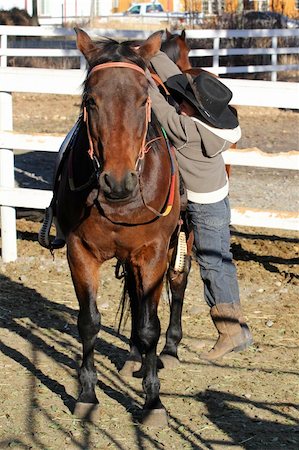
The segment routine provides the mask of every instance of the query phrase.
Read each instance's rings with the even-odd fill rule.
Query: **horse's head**
[[[166,53],[171,60],[176,63],[180,70],[184,72],[186,70],[190,69],[191,67],[190,61],[188,56],[190,49],[187,42],[185,30],[182,30],[181,34],[171,34],[166,28],[166,40],[162,43],[161,50]]]
[[[128,42],[119,43],[110,39],[103,39],[95,44],[83,30],[76,29],[77,37],[77,46],[87,60],[89,68],[85,82],[82,107],[84,109],[91,149],[100,162],[102,168],[99,182],[102,193],[108,201],[128,201],[136,194],[138,185],[138,175],[136,169],[137,162],[143,153],[150,112],[148,89],[148,82],[144,70],[152,56],[160,49],[162,32],[157,32],[152,35],[137,49]]]

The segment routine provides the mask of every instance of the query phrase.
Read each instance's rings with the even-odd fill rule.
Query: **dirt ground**
[[[202,286],[195,261],[189,278],[183,313],[184,336],[179,351],[181,365],[172,371],[160,370],[161,398],[169,414],[169,427],[156,430],[142,426],[137,420],[143,403],[141,380],[123,378],[118,373],[128,353],[129,327],[125,328],[118,337],[115,328],[115,319],[122,287],[121,282],[114,278],[114,261],[106,263],[102,271],[98,301],[103,327],[96,344],[96,364],[98,375],[97,393],[100,403],[100,412],[95,423],[82,423],[71,414],[78,391],[77,373],[81,352],[76,325],[78,307],[65,257],[65,250],[57,251],[54,260],[49,252],[39,246],[36,239],[40,223],[23,218],[18,220],[18,261],[0,265],[0,404],[0,448],[56,450],[67,449],[117,449],[121,450],[176,449],[223,449],[294,450],[299,448],[299,330],[298,326],[299,312],[299,236],[297,232],[239,227],[232,229],[232,248],[238,272],[243,309],[254,336],[255,344],[245,352],[231,354],[218,363],[211,366],[200,359],[199,354],[212,345],[216,336],[202,293]],[[250,200],[253,206],[298,210],[298,176],[291,171],[234,169],[231,184],[231,202],[237,204]],[[298,150],[298,115],[293,112],[262,108],[239,108],[240,120],[244,132],[240,148],[255,147],[272,152]],[[80,101],[76,98],[53,96],[35,96],[19,94],[14,97],[14,129],[23,132],[66,133],[76,117]],[[39,154],[38,164],[34,155],[17,155],[16,161],[18,184],[50,188],[53,156]],[[159,309],[162,326],[161,349],[170,309],[164,292]]]

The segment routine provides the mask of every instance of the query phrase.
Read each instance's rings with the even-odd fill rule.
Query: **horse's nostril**
[[[138,177],[136,171],[127,171],[124,177],[119,181],[109,172],[102,172],[99,179],[100,188],[101,188],[105,196],[111,200],[116,201],[122,201],[131,197],[136,189],[138,182]]]
[[[107,172],[103,172],[100,176],[99,181],[100,186],[103,190],[104,192],[108,194],[111,193],[112,189],[111,183],[109,179],[109,176]]]
[[[132,171],[128,173],[125,179],[125,188],[128,192],[132,192],[135,188],[137,184],[138,179],[135,171]]]
[[[110,191],[112,187],[110,179],[108,174],[107,173],[103,175],[105,176],[103,177],[106,185],[107,186],[110,188]]]

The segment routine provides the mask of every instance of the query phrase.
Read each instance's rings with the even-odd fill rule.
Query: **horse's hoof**
[[[142,424],[149,427],[161,428],[168,427],[168,418],[166,410],[163,408],[160,409],[146,410],[143,411],[142,420]]]
[[[99,406],[98,404],[90,403],[77,402],[75,406],[74,413],[75,416],[79,419],[86,420],[90,422],[95,422],[98,417],[99,410]]]
[[[176,357],[166,354],[161,354],[160,353],[159,358],[162,362],[164,370],[165,369],[173,369],[177,368],[180,364],[180,361]]]
[[[124,377],[133,377],[133,373],[139,371],[141,367],[141,362],[137,361],[129,361],[129,360],[125,362],[125,363],[121,370],[120,368],[119,374]]]

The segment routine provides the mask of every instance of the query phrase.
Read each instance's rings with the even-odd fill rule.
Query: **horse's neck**
[[[192,69],[192,67],[189,59],[186,59],[185,61],[178,63],[177,64],[179,68],[182,72],[185,72]]]

